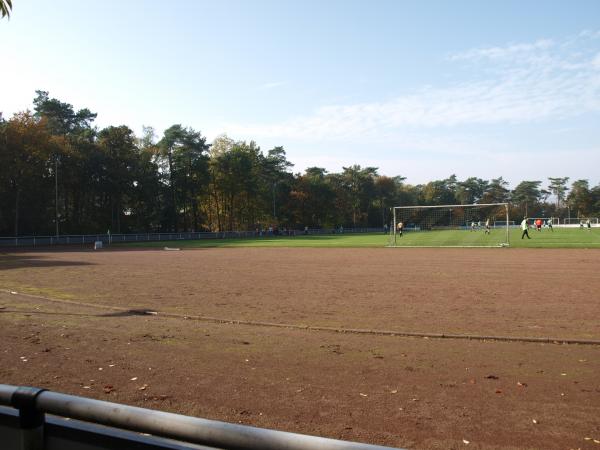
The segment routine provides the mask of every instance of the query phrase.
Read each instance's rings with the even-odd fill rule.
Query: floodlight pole
[[[58,155],[56,155],[55,158],[55,221],[56,235],[58,238],[59,234],[59,227],[58,206]]]
[[[273,182],[273,187],[272,191],[273,195],[273,216],[274,222],[276,219],[276,211],[275,194],[276,182]]]
[[[505,204],[506,218],[506,240],[508,245],[510,245],[509,234],[509,211],[508,204]]]
[[[397,227],[396,218],[396,209],[394,206],[393,211],[393,217],[394,241],[394,245],[398,244],[397,243],[396,238],[396,231]]]

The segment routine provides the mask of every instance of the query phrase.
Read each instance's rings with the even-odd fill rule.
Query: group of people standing
[[[545,225],[549,230],[553,231],[552,218],[546,219],[545,221],[540,218],[534,220],[533,224],[538,232],[541,232],[543,226]],[[521,224],[522,233],[521,240],[525,237],[531,239],[528,232],[529,226],[528,218],[524,218]]]

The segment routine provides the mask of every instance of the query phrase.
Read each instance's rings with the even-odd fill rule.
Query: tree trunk
[[[14,235],[18,237],[19,231],[19,212],[20,196],[21,190],[17,187],[15,198],[15,212]]]
[[[173,216],[172,218],[174,229],[173,231],[178,232],[178,217],[176,201],[176,197],[174,181],[173,165],[173,161],[171,149],[169,149],[168,154],[169,176],[171,194],[172,200],[172,212]]]

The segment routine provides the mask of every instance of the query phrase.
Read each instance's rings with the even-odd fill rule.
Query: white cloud
[[[502,124],[519,124],[566,118],[600,110],[600,80],[598,48],[594,32],[587,32],[584,37],[579,36],[557,41],[545,39],[531,43],[513,44],[503,47],[480,48],[459,53],[450,58],[450,64],[474,63],[475,67],[472,72],[479,75],[479,79],[443,87],[425,87],[411,94],[377,102],[337,105],[325,105],[317,108],[312,114],[269,124],[231,124],[226,127],[235,135],[307,140],[321,139],[344,140],[355,138],[385,140],[397,140],[408,133],[440,128],[447,129],[460,126]]]
[[[541,39],[532,43],[525,43],[513,44],[502,47],[492,47],[471,49],[466,51],[457,53],[450,55],[448,59],[452,61],[485,59],[483,58],[494,59],[500,59],[513,58],[521,56],[529,56],[534,52],[541,50],[547,50],[554,46],[554,42],[549,39]]]
[[[272,81],[274,82],[269,82],[264,84],[259,87],[260,90],[264,90],[271,89],[283,86],[289,83],[286,81]]]

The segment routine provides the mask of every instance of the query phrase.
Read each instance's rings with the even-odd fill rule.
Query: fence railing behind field
[[[155,450],[214,449],[265,450],[285,449],[290,450],[390,450],[390,448],[246,426],[180,415],[57,393],[41,389],[0,384],[0,408],[0,441],[2,450],[111,450],[122,449]]]
[[[253,231],[196,232],[148,233],[106,234],[67,235],[53,236],[32,236],[0,237],[0,247],[42,247],[58,245],[92,245],[97,241],[101,241],[105,245],[113,243],[190,240],[211,239],[237,239],[258,238],[300,236],[305,234],[305,230],[293,230],[284,232],[280,230],[277,235],[266,231],[259,232]],[[321,235],[339,233],[347,234],[358,233],[382,233],[385,229],[380,228],[349,228],[341,230],[328,228],[308,230],[308,235]]]

